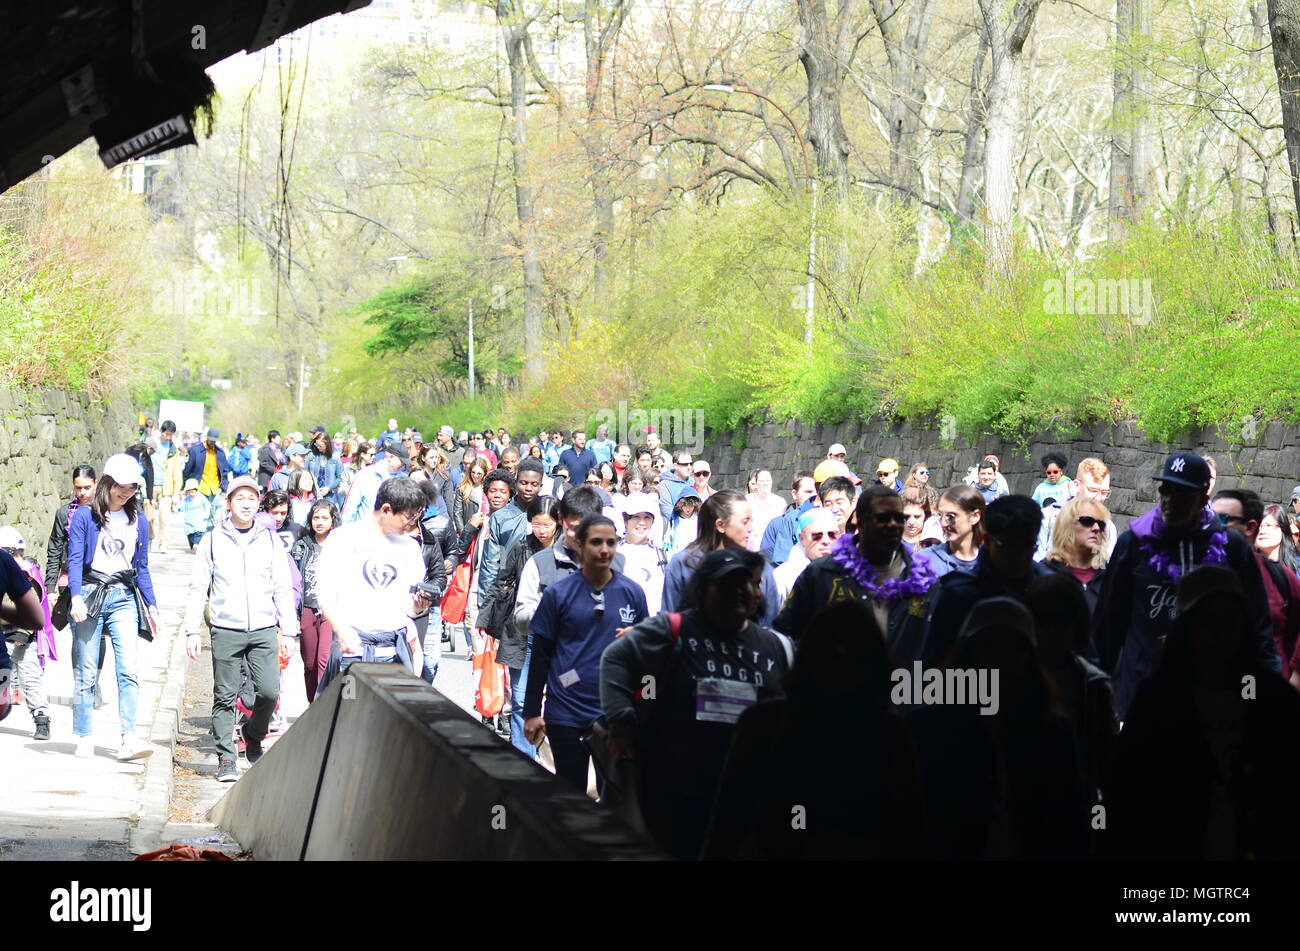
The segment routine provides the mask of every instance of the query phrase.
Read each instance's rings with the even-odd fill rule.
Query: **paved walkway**
[[[153,848],[167,807],[171,769],[170,751],[184,660],[183,640],[176,637],[188,573],[189,553],[180,554],[184,543],[177,518],[171,553],[151,554],[151,568],[162,619],[160,634],[151,644],[140,641],[137,661],[140,686],[136,733],[154,749],[154,755],[142,762],[121,763],[116,760],[119,738],[114,667],[111,652],[100,679],[105,705],[94,712],[95,756],[89,759],[75,758],[72,725],[71,629],[57,633],[58,660],[47,663],[44,680],[50,697],[51,741],[32,740],[34,725],[25,706],[13,710],[0,726],[0,859],[129,860],[132,851]]]
[[[87,760],[73,756],[71,630],[57,633],[58,660],[48,664],[44,678],[51,701],[51,741],[33,741],[34,725],[25,707],[15,708],[0,727],[0,859],[123,860],[180,839],[206,837],[230,851],[238,851],[207,819],[208,813],[229,787],[215,781],[216,757],[209,730],[212,689],[211,656],[205,632],[203,655],[191,663],[184,653],[184,638],[178,636],[192,563],[177,517],[171,518],[168,533],[168,552],[151,554],[150,566],[162,618],[160,633],[152,644],[140,643],[138,659],[140,686],[136,733],[153,747],[155,754],[143,762],[121,763],[115,759],[119,740],[114,669],[111,652],[99,681],[105,704],[94,712],[95,757]],[[443,654],[435,687],[475,717],[473,672],[460,635],[455,654]],[[290,726],[307,706],[300,658],[295,654],[283,676],[281,711]],[[543,762],[551,769],[547,750]]]

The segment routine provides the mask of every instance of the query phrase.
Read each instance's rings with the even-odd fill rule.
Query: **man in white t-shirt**
[[[416,588],[425,578],[425,567],[419,543],[408,534],[422,516],[428,501],[419,484],[408,479],[388,479],[379,486],[371,515],[333,529],[322,547],[316,567],[316,583],[320,610],[332,624],[336,642],[318,691],[323,691],[331,679],[356,661],[404,663],[414,673],[420,673],[423,663],[417,632],[411,618],[429,608]]]

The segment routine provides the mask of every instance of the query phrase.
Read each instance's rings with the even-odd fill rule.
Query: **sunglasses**
[[[918,470],[916,474],[921,475],[927,476],[930,474],[928,469],[924,469],[922,470]]]
[[[711,472],[708,470],[698,470],[693,473],[697,477],[706,476],[710,476]]]
[[[1221,527],[1225,527],[1233,522],[1240,522],[1244,523],[1246,519],[1239,516],[1232,516],[1224,514],[1218,514],[1218,520]]]
[[[882,512],[874,515],[873,518],[878,525],[886,525],[892,523],[900,526],[905,525],[907,518],[906,514],[901,512]]]
[[[1106,524],[1105,520],[1099,519],[1089,516],[1079,516],[1076,521],[1086,528],[1090,529],[1094,527],[1104,529]]]
[[[1046,475],[1051,476],[1058,475],[1062,474],[1063,470],[1059,469],[1045,469]]]
[[[599,592],[590,592],[594,603],[593,612],[597,618],[603,615],[605,608],[605,601],[603,591]]]
[[[838,538],[842,533],[837,530],[829,530],[827,531],[818,531],[812,532],[810,537],[812,541],[816,542],[821,541],[824,537],[832,541]]]

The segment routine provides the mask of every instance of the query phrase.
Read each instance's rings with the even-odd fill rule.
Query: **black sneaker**
[[[482,724],[491,729],[495,730],[495,718],[490,716],[482,716]]]
[[[221,758],[216,777],[218,782],[234,782],[238,780],[239,776],[239,771],[235,758]]]
[[[250,765],[255,764],[262,756],[264,752],[261,741],[246,740],[246,745],[245,754]]]
[[[34,740],[50,740],[50,720],[48,716],[44,714],[37,714],[33,717],[35,725]]]
[[[498,727],[497,732],[502,738],[507,740],[511,738],[511,733],[510,716],[502,714],[498,718]]]

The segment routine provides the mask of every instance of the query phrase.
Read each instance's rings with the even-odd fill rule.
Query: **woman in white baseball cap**
[[[71,595],[70,618],[74,621],[72,646],[74,675],[74,732],[78,738],[76,756],[93,757],[93,701],[98,673],[98,644],[102,633],[106,632],[112,641],[117,677],[121,741],[118,760],[141,760],[153,752],[134,735],[139,689],[136,667],[138,637],[151,640],[159,618],[148,565],[149,524],[141,515],[135,489],[144,479],[139,461],[122,452],[107,459],[90,505],[76,508],[69,529],[68,556],[68,587]]]

